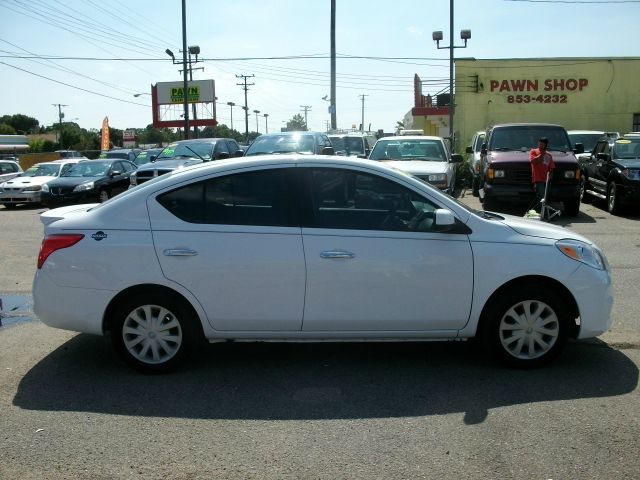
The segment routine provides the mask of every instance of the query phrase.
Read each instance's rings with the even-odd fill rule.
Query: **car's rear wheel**
[[[109,192],[106,190],[100,190],[99,195],[99,199],[100,203],[106,202],[110,197]]]
[[[113,319],[111,335],[115,349],[128,364],[145,373],[158,373],[170,371],[182,362],[196,345],[199,331],[196,327],[196,320],[191,310],[180,300],[174,297],[155,293],[143,293],[126,300],[117,310]]]
[[[526,286],[515,287],[501,293],[488,310],[483,320],[482,333],[484,342],[493,355],[507,365],[518,368],[535,368],[547,364],[559,354],[568,340],[570,319],[568,313],[560,296],[548,288],[530,284]]]

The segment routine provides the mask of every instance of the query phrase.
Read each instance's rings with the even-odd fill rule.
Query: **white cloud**
[[[406,28],[406,30],[410,35],[419,37],[423,35],[423,31],[421,30],[420,30],[414,26],[410,26]]]

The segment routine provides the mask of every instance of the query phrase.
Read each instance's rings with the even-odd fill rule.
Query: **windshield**
[[[279,153],[304,153],[311,154],[315,152],[315,140],[313,135],[298,133],[287,135],[264,135],[257,138],[247,149],[245,156]]]
[[[480,152],[485,139],[485,134],[483,133],[484,134],[480,134],[476,137],[476,141],[473,147],[474,152]]]
[[[86,161],[77,164],[61,176],[66,177],[98,177],[106,175],[111,165],[111,162],[93,161]]]
[[[344,141],[345,137],[339,136],[329,136],[329,138],[336,152],[345,150],[345,143]]]
[[[60,165],[56,164],[43,164],[39,165],[36,165],[29,168],[19,176],[26,177],[52,176],[58,176],[60,169]]]
[[[633,159],[640,158],[640,137],[636,138],[626,138],[620,139],[615,141],[613,151],[614,149],[614,158],[625,159]]]
[[[565,152],[571,150],[570,142],[565,130],[563,128],[551,126],[525,125],[527,126],[512,126],[496,128],[493,131],[490,138],[489,150],[496,151],[508,151],[513,150],[528,151],[533,148],[537,148],[538,140],[543,137],[548,138],[548,150]]]
[[[126,159],[130,158],[128,152],[124,151],[110,151],[108,152],[104,152],[99,155],[100,160],[101,159],[108,159],[106,158],[115,159]]]
[[[216,142],[201,142],[203,143],[194,142],[192,143],[184,144],[176,143],[168,145],[160,154],[156,159],[157,161],[184,158],[196,158],[200,157],[206,161],[211,160],[214,147]]]
[[[383,140],[377,142],[370,156],[371,160],[388,160],[411,161],[416,160],[446,162],[447,156],[441,140],[431,139],[399,140]]]
[[[584,147],[584,151],[587,152],[592,151],[596,144],[599,139],[603,137],[604,133],[591,133],[587,134],[569,133],[569,137],[574,148],[577,143],[582,143]]]

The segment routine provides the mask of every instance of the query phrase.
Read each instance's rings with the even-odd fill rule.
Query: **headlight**
[[[432,174],[428,175],[428,181],[431,183],[446,183],[447,181],[447,175],[442,173],[438,174]]]
[[[38,185],[34,186],[32,186],[24,188],[23,191],[24,192],[31,192],[40,191],[42,190],[42,186]]]
[[[505,171],[503,170],[494,170],[494,177],[497,178],[504,178],[505,176]]]
[[[136,186],[137,184],[137,176],[136,172],[134,172],[130,175],[129,180],[130,178],[130,185]]]
[[[48,184],[47,185],[46,183],[42,185],[42,191],[45,192],[49,192],[50,190]]]
[[[83,191],[92,190],[94,187],[94,182],[87,182],[76,186],[73,190],[75,192],[79,192]]]
[[[630,169],[624,169],[623,171],[622,169],[622,174],[627,178],[631,180],[640,180],[640,170]]]
[[[568,170],[564,172],[564,178],[567,179],[572,179],[577,178],[576,173],[577,172],[572,170]]]
[[[580,262],[597,269],[602,270],[606,269],[606,260],[603,254],[596,248],[590,245],[577,240],[566,239],[557,241],[556,246],[563,254],[572,259]]]

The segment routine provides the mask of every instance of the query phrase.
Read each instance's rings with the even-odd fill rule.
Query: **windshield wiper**
[[[206,161],[203,157],[196,152],[187,145],[184,145],[184,147],[191,151],[193,153],[204,162]],[[180,156],[186,157],[186,155],[182,155]]]
[[[497,219],[504,220],[504,217],[495,213],[487,211],[481,210],[483,211],[476,210],[477,214],[487,219]]]

